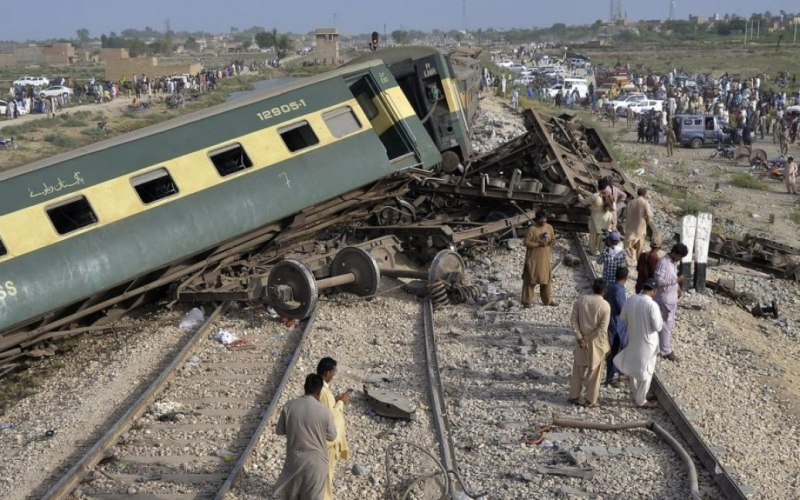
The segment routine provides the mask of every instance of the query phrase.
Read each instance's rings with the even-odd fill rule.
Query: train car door
[[[386,150],[389,160],[393,163],[402,161],[409,158],[419,161],[419,153],[416,147],[416,139],[413,134],[404,124],[405,119],[386,93],[381,92],[379,87],[374,81],[371,74],[364,74],[348,82],[350,90],[370,122],[374,131],[379,137]]]

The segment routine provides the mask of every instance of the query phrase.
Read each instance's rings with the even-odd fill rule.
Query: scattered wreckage
[[[713,234],[709,250],[709,255],[716,258],[735,262],[743,266],[755,269],[780,278],[793,279],[800,284],[800,249],[768,239],[747,234],[742,240],[728,239],[718,234]]]

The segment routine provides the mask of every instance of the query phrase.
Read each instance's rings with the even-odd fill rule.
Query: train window
[[[87,199],[83,196],[79,196],[50,206],[46,208],[46,212],[58,234],[62,235],[70,233],[90,225],[97,223],[98,219]]]
[[[371,95],[367,91],[359,93],[360,94],[356,95],[356,99],[359,104],[369,120],[371,120],[376,117],[379,113],[377,108],[373,103]]]
[[[0,257],[2,257],[8,254],[7,248],[5,246],[1,238],[0,240]]]
[[[283,140],[290,152],[295,152],[320,143],[319,140],[307,121],[301,121],[280,129],[278,131]]]
[[[323,114],[323,118],[332,135],[337,138],[341,137],[348,134],[361,129],[361,124],[350,106],[345,106]]]
[[[253,166],[252,162],[249,158],[241,144],[237,143],[209,152],[209,156],[219,174],[224,177],[235,173]]]
[[[131,183],[144,204],[149,204],[176,194],[179,192],[178,188],[176,184],[169,173],[166,168],[159,168],[159,169],[131,178]]]

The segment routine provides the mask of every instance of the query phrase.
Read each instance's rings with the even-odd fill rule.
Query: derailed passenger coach
[[[10,347],[41,340],[40,333],[68,323],[82,312],[98,310],[113,296],[128,300],[127,308],[144,298],[131,292],[183,271],[199,259],[240,243],[237,239],[313,206],[412,167],[430,170],[443,161],[440,152],[390,71],[380,60],[352,65],[273,90],[261,92],[0,174],[0,287],[0,358],[16,354]]]

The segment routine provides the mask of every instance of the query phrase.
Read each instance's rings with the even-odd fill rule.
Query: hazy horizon
[[[298,33],[305,33],[319,27],[333,27],[336,12],[336,27],[343,33],[355,34],[386,30],[390,32],[401,27],[426,31],[459,29],[463,28],[461,0],[387,2],[381,5],[363,0],[341,0],[335,4],[318,0],[296,0],[292,2],[276,2],[269,0],[239,0],[222,3],[209,0],[197,0],[190,3],[141,0],[119,4],[126,7],[135,5],[136,9],[120,9],[114,4],[92,0],[73,0],[67,3],[54,0],[39,0],[34,11],[43,15],[17,17],[15,21],[3,23],[1,39],[20,41],[76,37],[76,29],[87,28],[93,38],[114,31],[118,33],[127,28],[142,29],[148,26],[159,31],[164,31],[164,21],[169,18],[174,31],[204,31],[214,33],[228,32],[230,27],[247,28],[255,25]],[[606,1],[568,0],[538,5],[530,0],[467,0],[467,27],[472,30],[479,28],[521,28],[546,27],[556,23],[571,25],[591,23],[599,19],[608,20],[610,4]],[[676,19],[687,19],[690,14],[709,17],[715,13],[748,16],[752,13],[770,11],[777,16],[781,9],[791,12],[799,8],[788,1],[766,0],[757,3],[744,0],[706,0],[698,10],[685,0],[677,0]],[[669,0],[652,0],[645,2],[622,0],[622,9],[631,20],[652,19],[667,19],[669,12]]]

